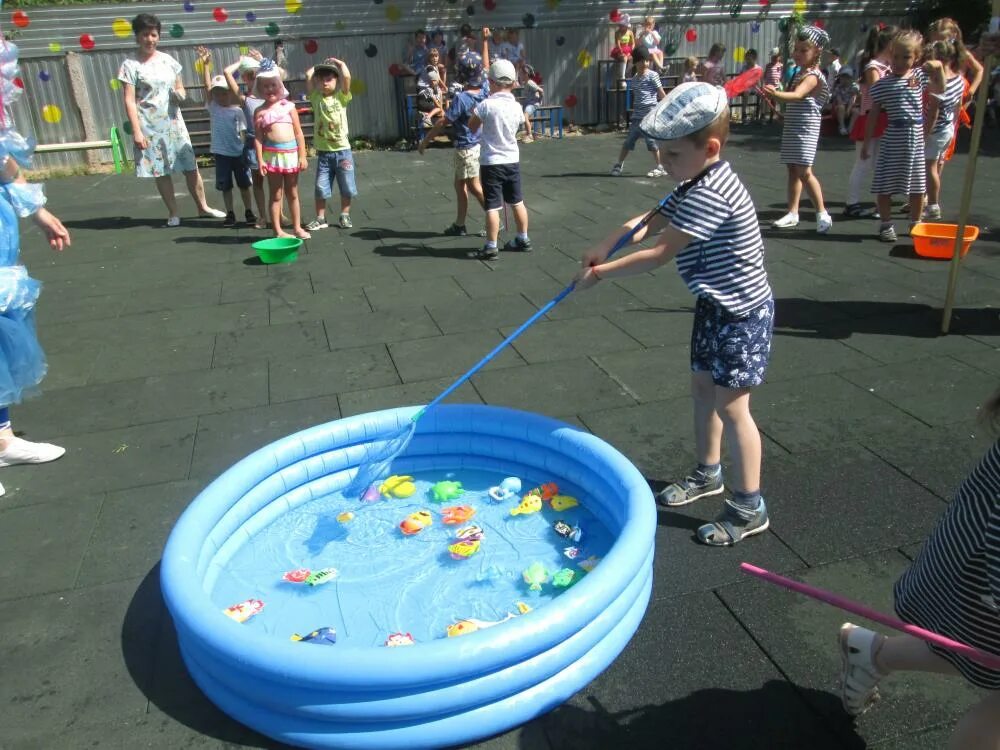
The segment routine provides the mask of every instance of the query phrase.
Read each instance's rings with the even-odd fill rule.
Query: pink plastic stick
[[[865,605],[828,591],[793,580],[744,562],[739,565],[744,572],[780,586],[874,621],[891,628],[960,654],[991,669],[1000,670],[1000,656],[983,651],[876,611]]]

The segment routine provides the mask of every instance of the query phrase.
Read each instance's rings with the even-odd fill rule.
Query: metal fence
[[[125,122],[123,99],[117,75],[121,62],[135,47],[123,13],[155,12],[163,24],[161,48],[183,63],[185,83],[196,85],[202,81],[195,71],[195,46],[204,44],[213,50],[215,70],[236,59],[246,45],[256,46],[270,56],[279,37],[284,41],[289,75],[299,77],[314,63],[333,53],[348,62],[355,81],[355,97],[348,110],[350,134],[387,142],[399,137],[395,88],[387,67],[401,60],[413,28],[446,29],[449,47],[460,24],[518,27],[529,61],[543,77],[547,102],[560,103],[572,93],[578,102],[566,117],[580,125],[597,122],[601,95],[597,78],[597,61],[607,58],[613,43],[613,28],[607,19],[618,3],[586,0],[465,0],[359,1],[264,0],[260,3],[238,0],[226,4],[225,22],[214,20],[211,3],[141,4],[30,9],[28,26],[17,28],[25,93],[13,112],[20,129],[33,133],[40,143],[61,143],[106,137],[110,127]],[[738,70],[744,49],[757,48],[764,63],[769,49],[780,43],[779,20],[804,5],[803,0],[750,5],[734,2],[706,5],[697,0],[668,0],[665,6],[651,2],[669,55],[703,57],[715,41],[727,45],[727,71]],[[866,25],[904,14],[905,0],[889,0],[883,3],[840,2],[835,7],[820,3],[816,11],[847,61],[862,43]],[[35,161],[41,167],[70,167],[87,163],[80,151],[39,154]],[[98,133],[86,134],[77,102],[84,97],[93,113]],[[67,55],[75,53],[81,75],[71,82]],[[637,9],[632,22],[638,24],[646,5],[621,3],[622,9]],[[4,11],[4,30],[11,31],[13,16]],[[91,50],[81,48],[82,35],[90,35]],[[183,36],[170,36],[176,24],[182,25]],[[110,162],[110,151],[99,156]]]

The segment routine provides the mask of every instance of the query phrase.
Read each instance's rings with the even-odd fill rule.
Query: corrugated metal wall
[[[28,9],[28,26],[16,26],[13,10],[4,10],[3,25],[20,47],[25,93],[14,112],[19,126],[33,133],[41,144],[84,140],[83,126],[70,89],[65,54],[73,51],[81,56],[87,93],[103,138],[110,126],[125,121],[122,94],[115,81],[120,63],[135,46],[127,21],[140,11],[156,13],[164,26],[160,48],[181,60],[186,84],[201,83],[194,69],[194,46],[204,43],[214,50],[216,68],[235,59],[241,46],[252,45],[271,55],[276,38],[284,40],[290,76],[298,77],[312,64],[332,53],[347,61],[360,88],[348,110],[351,134],[386,141],[399,136],[393,79],[387,74],[388,65],[401,59],[411,30],[420,27],[445,29],[450,46],[460,24],[520,27],[528,59],[543,76],[548,101],[560,102],[571,92],[579,100],[571,118],[579,123],[594,123],[598,116],[597,60],[608,58],[613,33],[607,15],[620,4],[601,0],[396,0],[326,0],[235,0],[225,4],[226,20],[220,23],[212,16],[216,3],[182,2]],[[755,47],[763,56],[780,41],[778,21],[798,8],[809,18],[822,18],[834,41],[845,53],[845,61],[860,44],[867,24],[905,15],[907,0],[876,2],[813,2],[807,7],[804,0],[740,3],[736,0],[703,5],[700,0],[670,0],[664,5],[619,2],[636,24],[647,11],[658,19],[665,42],[676,46],[675,56],[704,56],[714,41],[727,45],[727,70],[739,68],[733,57],[738,48]],[[71,166],[86,163],[83,153],[38,154],[38,166]],[[593,64],[581,66],[580,52],[588,52]],[[685,31],[695,29],[698,39],[688,42]],[[170,36],[175,25],[182,27],[182,37]]]

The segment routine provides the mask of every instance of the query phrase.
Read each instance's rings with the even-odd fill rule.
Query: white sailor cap
[[[818,47],[824,49],[830,45],[830,38],[827,32],[823,29],[819,27],[810,25],[801,28],[797,36],[800,39],[808,40]]]
[[[728,99],[724,89],[705,82],[684,82],[673,89],[641,120],[640,129],[645,135],[657,140],[672,140],[684,137],[700,131],[712,123],[726,110]]]

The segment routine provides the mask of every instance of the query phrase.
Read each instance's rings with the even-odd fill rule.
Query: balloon
[[[665,47],[664,51],[667,56],[671,56],[676,52],[677,48],[676,44],[672,43],[667,43]]]
[[[614,8],[609,14],[609,20],[613,23],[618,22],[621,18],[621,13],[618,8]]]
[[[755,34],[759,32],[761,27],[759,21],[755,21],[751,23],[750,28],[751,33]]]
[[[398,6],[394,4],[391,4],[385,7],[385,15],[388,21],[393,23],[398,22],[401,18],[402,12]]]
[[[213,9],[213,17],[215,21],[219,23],[223,23],[227,21],[228,17],[228,12],[222,7],[217,7]]]
[[[475,9],[473,5],[469,5],[468,7],[467,5],[466,11],[467,15],[472,16],[475,14]]]
[[[586,50],[582,50],[578,53],[577,62],[581,68],[587,68],[592,64],[593,58],[590,52]]]
[[[50,52],[57,53],[61,51],[62,47],[60,43],[56,42],[51,42],[48,46]]]
[[[249,11],[245,13],[245,18],[248,23],[254,23],[256,20],[256,15],[253,11]]]
[[[367,90],[367,85],[360,79],[356,78],[352,78],[350,89],[351,94],[358,96],[365,94]]]
[[[79,36],[79,43],[81,47],[85,50],[92,50],[95,46],[95,41],[92,35],[86,33]]]
[[[825,27],[825,23],[823,19],[816,19],[813,23],[814,26],[818,28],[822,29]]]
[[[399,65],[393,62],[388,69],[389,74],[394,77],[399,75],[401,71]]]
[[[44,82],[48,82],[51,78],[51,75],[45,70],[41,70],[38,75],[39,79]]]
[[[535,19],[534,15],[530,13],[526,13],[522,18],[522,23],[525,28],[530,28],[534,27],[535,23]]]
[[[571,108],[575,107],[578,102],[577,96],[574,94],[570,94],[565,97],[564,102],[564,107]]]
[[[378,52],[377,48],[374,44],[370,44],[365,48],[364,52],[367,57],[372,58],[376,56]]]
[[[28,14],[21,10],[17,10],[12,14],[11,19],[15,26],[19,28],[25,28],[29,26],[30,20]]]
[[[269,37],[270,36],[275,37],[280,33],[280,29],[277,23],[271,22],[266,26],[265,31]]]
[[[46,123],[55,124],[61,121],[62,117],[62,110],[56,105],[49,104],[42,107],[41,114],[42,118]]]
[[[491,11],[495,10],[496,6],[496,0],[484,0],[483,6],[486,11]]]
[[[295,14],[299,12],[302,7],[302,0],[286,0],[285,5],[286,12],[290,14]]]
[[[183,37],[184,33],[184,29],[182,25],[178,23],[174,23],[171,27],[169,31],[169,35],[173,38],[179,38]]]
[[[793,8],[795,13],[802,14],[806,12],[807,6],[806,0],[795,0]]]
[[[19,77],[14,77],[13,82],[14,86],[20,89],[24,89],[24,84],[23,80]]]
[[[562,46],[565,44],[566,40],[565,36],[558,36],[555,40],[556,45],[558,46]]]
[[[688,42],[695,42],[698,37],[697,31],[693,28],[689,28],[685,33],[685,37]]]
[[[122,85],[120,81],[116,79],[109,79],[109,86],[111,90],[116,91],[120,90]]]
[[[738,63],[744,62],[745,56],[746,51],[744,47],[738,45],[733,51],[733,60]]]
[[[184,3],[183,8],[185,12],[194,12],[195,8],[194,4],[188,0]]]
[[[308,39],[304,42],[303,47],[304,51],[309,54],[315,54],[318,48],[318,43],[313,39]]]
[[[787,31],[789,22],[787,18],[781,18],[778,23],[778,27],[779,31],[783,33]]]
[[[112,23],[112,30],[116,37],[126,38],[132,35],[132,30],[130,22],[123,18],[116,18]]]

